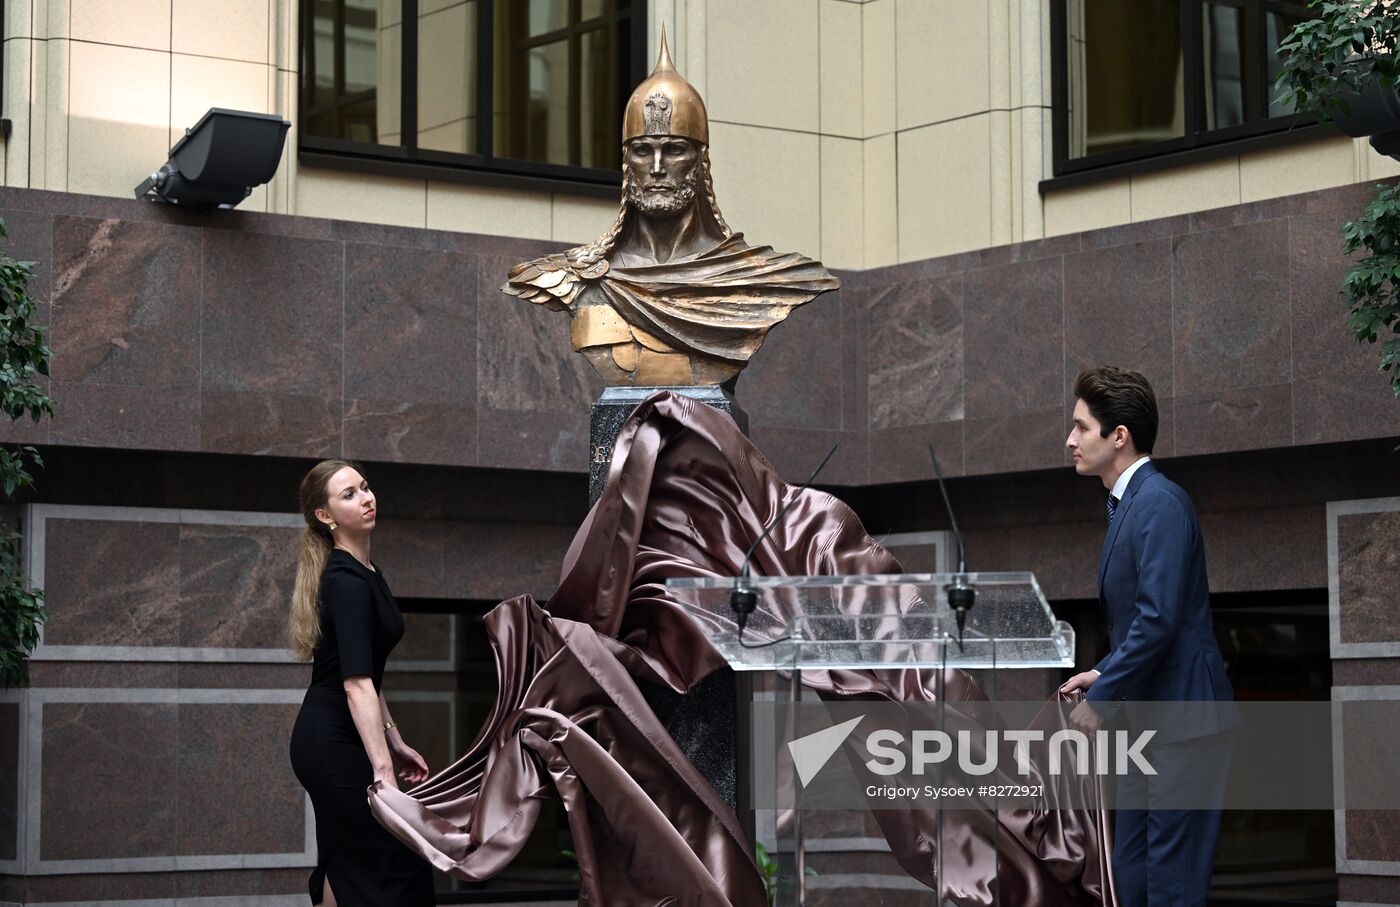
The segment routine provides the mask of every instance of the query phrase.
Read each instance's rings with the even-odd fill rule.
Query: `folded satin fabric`
[[[545,800],[558,796],[565,808],[579,864],[581,902],[610,905],[705,905],[709,907],[763,907],[767,901],[752,849],[735,814],[683,755],[649,708],[636,680],[663,683],[682,693],[724,663],[708,635],[734,626],[721,616],[702,629],[665,595],[665,578],[736,575],[748,547],[794,492],[725,414],[683,396],[660,391],[638,407],[618,433],[606,489],[581,525],[565,557],[560,584],[545,610],[527,595],[507,600],[488,613],[485,624],[497,661],[499,692],[491,712],[466,754],[408,793],[376,785],[368,789],[372,812],[381,823],[440,870],[467,880],[485,880],[504,870],[521,850]],[[1108,813],[1101,809],[949,811],[942,830],[945,893],[958,905],[1117,905],[1110,874]],[[829,494],[805,489],[755,553],[751,570],[758,575],[901,573],[898,562],[870,538],[851,509]],[[803,683],[827,698],[932,703],[935,678],[927,671],[893,668],[885,670],[803,672]],[[874,815],[902,868],[927,886],[935,887],[935,816],[931,810],[880,810]],[[987,698],[968,674],[950,669],[944,679],[949,712],[972,728],[986,726],[977,702]],[[1102,803],[1102,789],[1093,780],[1041,777],[1051,803],[1080,785],[1078,802]],[[1064,725],[1053,699],[1032,725],[1054,731]],[[876,635],[894,632],[894,620],[872,622]]]

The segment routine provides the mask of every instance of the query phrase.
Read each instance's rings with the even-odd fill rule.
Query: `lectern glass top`
[[[1074,633],[1067,623],[1056,620],[1033,575],[1027,572],[962,574],[962,581],[977,591],[961,635],[946,591],[956,578],[950,574],[896,574],[855,576],[705,577],[667,579],[668,595],[685,609],[735,670],[924,668],[1062,668],[1074,665]],[[757,608],[747,621],[742,646],[736,635],[731,595],[742,582],[757,596]]]

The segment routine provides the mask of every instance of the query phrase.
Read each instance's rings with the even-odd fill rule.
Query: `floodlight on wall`
[[[1347,105],[1345,110],[1339,106],[1329,111],[1332,120],[1343,134],[1353,137],[1369,137],[1371,146],[1379,153],[1400,160],[1400,97],[1396,86],[1384,87],[1379,76],[1372,73],[1365,83],[1362,92],[1341,91],[1337,97]]]
[[[290,123],[279,116],[211,107],[170,150],[168,161],[135,188],[135,197],[194,208],[233,207],[250,195],[254,187],[269,182],[278,167]]]

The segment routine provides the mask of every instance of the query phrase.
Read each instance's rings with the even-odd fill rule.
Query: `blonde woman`
[[[300,483],[300,506],[305,522],[290,619],[291,643],[298,659],[313,661],[311,681],[292,733],[290,751],[293,769],[310,796],[316,816],[318,860],[308,883],[312,904],[346,907],[431,907],[435,902],[430,866],[397,840],[371,816],[366,792],[371,783],[397,787],[395,768],[406,783],[425,780],[430,772],[423,758],[403,741],[380,691],[387,656],[404,634],[403,618],[384,578],[370,558],[370,542],[376,519],[376,499],[362,473],[344,460],[328,460],[317,464]]]

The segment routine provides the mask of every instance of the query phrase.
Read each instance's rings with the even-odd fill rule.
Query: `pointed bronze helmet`
[[[676,71],[671,59],[663,26],[658,60],[653,73],[634,90],[626,105],[623,122],[623,143],[642,136],[682,136],[708,146],[708,119],[705,105],[697,90]]]

